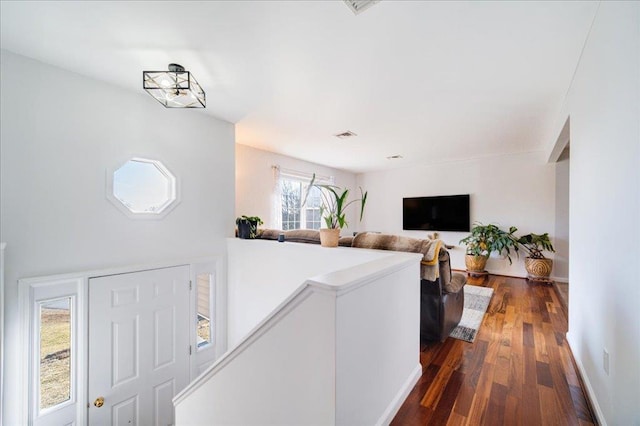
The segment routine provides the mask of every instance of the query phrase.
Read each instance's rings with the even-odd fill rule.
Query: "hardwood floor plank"
[[[511,347],[500,344],[497,355],[496,362],[496,367],[493,382],[501,384],[505,386],[509,386],[509,378],[511,373],[510,369],[511,359]]]
[[[461,386],[464,381],[464,374],[460,373],[457,371],[453,371],[445,389],[444,390],[437,406],[431,419],[433,424],[446,424],[450,416]]]
[[[524,372],[523,356],[521,353],[513,352],[512,351],[510,359],[509,371],[508,384],[509,394],[516,396],[520,398],[522,391]]]
[[[491,425],[502,426],[505,422],[505,409],[508,390],[507,387],[497,383],[493,383],[486,413],[486,425]]]
[[[451,413],[451,414],[446,424],[446,426],[464,426],[466,423],[466,417],[460,415],[456,413]]]
[[[470,343],[449,338],[444,342],[422,342],[420,357],[423,373],[391,424],[396,425],[488,425],[492,424],[525,425],[591,425],[595,423],[581,384],[565,335],[567,328],[567,318],[552,287],[518,278],[489,276],[480,278],[469,278],[469,284],[494,288],[494,293],[474,343]]]
[[[521,411],[520,409],[522,424],[527,425],[542,425],[540,406],[540,400],[536,383],[523,386],[521,401]]]
[[[488,404],[489,396],[476,395],[473,400],[469,415],[467,418],[467,425],[471,426],[480,425],[484,425],[486,411]]]
[[[446,366],[442,366],[439,370],[420,403],[424,406],[433,410],[435,409],[450,378],[454,370]]]
[[[542,425],[564,425],[569,426],[578,424],[577,418],[572,416],[568,413],[564,413],[559,405],[554,389],[539,385],[538,390],[540,401]]]
[[[523,325],[523,346],[533,348],[535,347],[535,343],[533,331],[533,326],[530,322],[525,322]]]
[[[525,386],[532,386],[537,384],[537,368],[535,356],[535,352],[533,348],[525,348],[524,357],[524,372],[523,383]]]
[[[593,419],[589,407],[582,389],[578,386],[569,385],[569,387],[573,404],[576,411],[577,417],[581,420],[589,424],[593,424]]]
[[[521,401],[520,399],[512,395],[510,390],[507,396],[504,413],[504,425],[522,425],[522,418],[520,413]]]
[[[552,378],[550,368],[548,364],[542,362],[536,361],[536,365],[537,383],[540,385],[546,386],[552,389],[554,384]]]

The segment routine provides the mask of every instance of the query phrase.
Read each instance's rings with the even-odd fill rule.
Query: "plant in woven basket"
[[[517,242],[528,254],[525,260],[525,267],[528,274],[528,278],[536,280],[548,281],[553,267],[553,260],[545,257],[543,251],[556,252],[549,238],[548,233],[542,234],[537,234],[531,233],[517,238]]]
[[[496,252],[501,255],[505,255],[512,264],[511,253],[512,248],[517,255],[518,249],[518,245],[514,234],[518,228],[511,226],[508,232],[503,230],[494,224],[484,225],[479,222],[475,222],[472,228],[470,235],[459,241],[466,246],[466,254],[474,256],[484,256],[488,257],[492,252]]]
[[[469,271],[483,271],[489,256],[492,252],[496,252],[501,255],[505,255],[511,264],[511,248],[518,255],[518,246],[516,238],[513,234],[517,231],[517,227],[510,227],[508,232],[503,230],[494,224],[484,225],[479,222],[475,222],[472,228],[470,235],[459,241],[466,246],[466,250],[465,263]]]
[[[517,243],[528,253],[529,257],[536,259],[544,259],[546,258],[543,253],[544,251],[555,252],[555,250],[549,238],[548,233],[538,234],[531,233],[518,238]]]

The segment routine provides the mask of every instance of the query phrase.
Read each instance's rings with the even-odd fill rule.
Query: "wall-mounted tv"
[[[470,196],[467,194],[465,195],[440,196],[426,197],[403,198],[403,230],[409,230],[459,231],[462,232],[470,232]]]

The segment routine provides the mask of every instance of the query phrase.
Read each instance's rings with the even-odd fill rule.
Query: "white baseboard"
[[[569,282],[569,278],[567,277],[563,277],[551,276],[550,278],[554,281],[558,282],[567,283]]]
[[[571,334],[567,333],[566,340],[572,353],[573,358],[577,367],[586,391],[587,395],[588,401],[594,411],[594,414],[599,425],[604,426],[608,426],[601,408],[599,404],[592,386],[590,382],[587,374],[581,362],[573,355],[574,351],[571,347],[570,340],[570,335]]]
[[[417,365],[393,399],[376,424],[376,426],[389,425],[397,413],[422,374],[422,367],[420,363]]]

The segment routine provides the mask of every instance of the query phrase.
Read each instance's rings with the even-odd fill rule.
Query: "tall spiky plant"
[[[351,204],[360,202],[360,221],[362,220],[368,193],[360,188],[361,198],[348,201],[349,190],[334,185],[324,184],[320,184],[316,182],[316,175],[314,173],[306,191],[303,203],[305,205],[309,196],[310,192],[313,188],[319,189],[321,195],[322,203],[320,207],[320,213],[328,228],[333,229],[340,229],[348,225],[346,218],[346,210]]]

